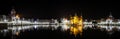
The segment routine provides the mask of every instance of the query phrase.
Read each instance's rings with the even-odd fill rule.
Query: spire
[[[111,11],[109,17],[112,18],[113,17]]]
[[[76,12],[75,15],[76,16],[77,16]]]
[[[16,12],[14,8],[14,7],[13,5],[11,12],[11,14],[16,14]]]
[[[81,18],[82,16],[82,10],[81,12]]]
[[[71,20],[72,15],[70,13],[69,17]]]
[[[16,12],[13,6],[12,5],[11,15],[10,13],[11,19],[13,22],[15,19]]]
[[[81,17],[82,17],[82,12],[81,8],[79,8],[79,12]],[[81,12],[80,13],[80,11],[81,11]]]

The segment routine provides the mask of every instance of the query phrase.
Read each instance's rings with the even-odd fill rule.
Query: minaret
[[[13,22],[15,19],[16,12],[13,6],[11,12],[11,18]]]
[[[14,8],[12,8],[11,13],[12,16],[16,14],[16,12]]]
[[[111,11],[109,17],[109,18],[113,18],[112,13],[111,15]]]
[[[82,12],[81,10],[81,17],[83,17]]]
[[[114,18],[112,15],[111,11],[110,14],[108,18],[108,19],[113,20]]]
[[[108,25],[108,29],[110,29],[111,23],[112,23],[114,18],[113,17],[111,11],[110,14],[107,20],[106,20],[108,23],[107,27]]]

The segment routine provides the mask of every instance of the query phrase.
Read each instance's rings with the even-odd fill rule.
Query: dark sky
[[[120,5],[118,1],[114,1],[110,0],[106,1],[100,1],[102,0],[97,1],[93,0],[95,1],[89,0],[91,1],[85,0],[80,0],[82,1],[78,0],[43,0],[45,1],[41,0],[43,1],[28,0],[18,0],[20,1],[16,0],[17,1],[13,0],[5,1],[7,0],[2,1],[2,0],[0,2],[0,13],[1,15],[5,14],[6,15],[10,14],[10,11],[12,8],[13,5],[16,10],[18,14],[20,14],[21,17],[32,18],[49,18],[47,19],[52,18],[56,18],[67,17],[71,15],[74,15],[76,12],[80,17],[82,11],[82,13],[83,17],[88,19],[90,18],[94,19],[103,18],[109,15],[110,12],[112,12],[113,16],[116,18],[120,18],[119,16],[120,16],[118,13],[120,13],[120,8],[119,4]]]

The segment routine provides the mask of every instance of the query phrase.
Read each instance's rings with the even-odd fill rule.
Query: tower
[[[112,29],[110,27],[113,22],[113,18],[114,19],[110,11],[110,14],[106,21],[107,25],[107,29]]]
[[[115,18],[113,17],[111,11],[107,19],[112,20]]]
[[[16,17],[15,19],[16,12],[13,6],[12,8],[10,16],[11,14],[11,20],[14,21],[15,21]]]
[[[113,18],[113,16],[112,15],[110,11],[109,18]]]

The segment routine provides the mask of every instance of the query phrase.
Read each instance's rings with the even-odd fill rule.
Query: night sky
[[[80,17],[82,11],[83,18],[88,19],[96,19],[103,18],[108,16],[111,11],[113,15],[116,19],[120,19],[120,14],[117,13],[120,13],[120,8],[119,4],[120,5],[118,1],[114,1],[110,0],[106,1],[102,1],[98,0],[100,1],[94,1],[96,0],[93,1],[89,0],[91,1],[85,0],[81,0],[83,1],[77,0],[43,0],[45,1],[41,0],[43,1],[38,0],[40,1],[30,0],[18,0],[20,1],[16,0],[17,1],[13,0],[8,0],[10,1],[6,0],[8,1],[4,0],[4,1],[1,0],[0,3],[0,15],[6,14],[5,15],[11,14],[10,13],[10,12],[12,8],[13,5],[16,10],[18,14],[20,14],[21,17],[30,18],[39,18],[44,19],[42,18],[46,19],[57,18],[65,17],[69,17],[70,15],[74,15],[76,12]]]

